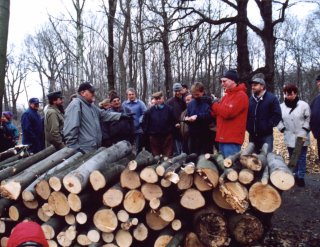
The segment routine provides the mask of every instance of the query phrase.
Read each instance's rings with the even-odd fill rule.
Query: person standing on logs
[[[48,101],[49,101],[49,105],[44,111],[44,123],[46,147],[52,145],[56,147],[56,149],[61,149],[65,146],[63,138],[64,115],[64,111],[63,104],[64,102],[63,97],[61,91],[55,91],[57,92],[52,92],[47,95]]]
[[[141,125],[144,112],[147,110],[145,103],[137,98],[135,89],[131,88],[128,88],[126,92],[127,96],[127,100],[122,103],[122,106],[130,109],[131,113],[134,113],[134,117],[135,135],[135,148],[137,153],[138,153],[142,150],[143,142],[142,144],[143,138],[143,132],[142,127]]]
[[[264,143],[268,143],[268,152],[272,152],[273,148],[273,128],[277,126],[281,119],[281,113],[280,104],[277,98],[271,93],[266,91],[266,84],[263,78],[263,74],[257,74],[250,82],[252,91],[252,95],[249,100],[249,107],[247,121],[247,130],[249,134],[249,141],[254,143],[255,147],[255,152],[259,153],[261,148]]]
[[[163,154],[166,157],[171,157],[173,153],[173,145],[174,141],[173,138],[174,120],[174,116],[172,108],[164,103],[163,93],[161,91],[153,94],[152,96],[155,100],[155,105],[153,106],[145,112],[142,125],[145,133],[148,136],[151,152],[154,156]]]
[[[310,128],[313,134],[317,141],[318,157],[318,162],[320,165],[320,94],[316,95],[318,96],[312,101],[310,108],[311,106],[311,113]],[[320,75],[318,75],[316,79],[316,82],[319,90],[320,92]]]
[[[188,123],[189,131],[189,152],[199,154],[197,155],[208,153],[212,153],[213,149],[213,145],[211,145],[209,125],[213,120],[210,114],[210,106],[212,101],[208,102],[208,97],[205,97],[205,90],[203,84],[200,82],[196,82],[191,88],[192,100],[187,106],[187,112],[186,116],[184,120]]]
[[[38,98],[30,98],[28,102],[29,102],[29,108],[23,113],[21,118],[22,136],[22,144],[27,145],[29,145],[29,151],[34,154],[44,149],[45,145],[44,140],[44,132],[43,121],[41,117],[38,112],[39,108],[39,104],[40,102]]]
[[[102,133],[100,123],[101,122],[118,120],[121,118],[132,118],[124,113],[119,113],[108,111],[103,110],[98,108],[94,103],[95,99],[95,88],[89,82],[81,83],[78,89],[77,97],[73,99],[66,109],[65,115],[65,119],[63,131],[65,142],[67,146],[78,150],[84,153],[89,151],[98,149],[101,145],[102,137]]]
[[[292,155],[295,148],[296,144],[297,137],[303,137],[305,140],[299,157],[294,169],[294,173],[297,185],[301,187],[305,186],[305,182],[304,178],[306,171],[306,163],[307,149],[310,142],[309,132],[310,130],[310,116],[311,114],[309,105],[304,101],[300,100],[298,96],[298,89],[296,85],[290,83],[285,86],[283,90],[285,99],[283,103],[280,105],[282,114],[282,121],[278,124],[278,128],[284,135],[284,141],[287,146],[290,159]]]
[[[239,83],[239,79],[238,74],[235,70],[230,70],[225,72],[221,79],[222,86],[225,94],[222,98],[220,102],[214,102],[211,108],[211,112],[212,116],[216,118],[217,123],[216,134],[216,140],[219,144],[219,151],[226,157],[233,154],[239,152],[243,143],[245,135],[248,109],[249,104],[248,99],[246,92],[246,87],[244,83]]]
[[[180,120],[181,114],[186,108],[186,104],[183,98],[181,93],[182,89],[182,85],[179,83],[174,83],[173,88],[173,97],[167,100],[167,105],[169,105],[173,110],[174,118],[175,122],[175,126],[173,134],[174,134],[174,155],[179,155],[182,151],[182,137],[180,131]]]

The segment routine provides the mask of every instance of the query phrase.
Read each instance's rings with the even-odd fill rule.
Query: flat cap
[[[61,91],[54,91],[56,92],[51,92],[47,94],[48,101],[49,100],[55,100],[59,98],[63,98],[62,93]]]
[[[79,85],[78,92],[79,93],[82,91],[88,90],[93,93],[94,91],[95,93],[95,89],[94,87],[91,83],[87,82],[83,83],[82,83]]]
[[[161,98],[163,95],[162,91],[157,91],[159,92],[156,92],[152,94],[152,98]]]

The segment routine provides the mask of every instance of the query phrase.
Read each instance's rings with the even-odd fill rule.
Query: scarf
[[[299,100],[299,99],[298,95],[293,101],[289,101],[286,97],[284,102],[285,104],[288,108],[291,108],[290,112],[288,113],[291,114],[293,110],[297,107],[297,104]]]

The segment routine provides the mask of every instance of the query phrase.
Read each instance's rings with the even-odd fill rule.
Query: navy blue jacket
[[[143,130],[145,134],[152,135],[162,134],[164,135],[172,133],[174,128],[174,116],[173,111],[171,107],[165,104],[164,103],[164,107],[161,109],[157,106],[153,106],[148,110],[144,113],[144,115],[142,125]]]
[[[310,128],[313,134],[316,139],[320,139],[320,93],[312,102],[310,106],[311,110],[311,117],[310,124]]]
[[[261,137],[273,134],[273,127],[276,127],[282,118],[280,105],[278,100],[273,94],[269,92],[265,92],[265,93],[259,101],[255,97],[251,96],[249,100],[249,107],[247,121],[247,130],[249,133],[251,138],[254,137]]]
[[[208,97],[203,97],[198,99],[194,99],[188,104],[187,109],[187,114],[185,114],[189,117],[194,115],[198,115],[196,121],[188,123],[189,129],[189,133],[192,134],[196,134],[207,133],[209,129],[209,125],[213,120],[211,116],[210,109],[211,106],[209,102]]]
[[[22,136],[22,143],[30,145],[29,149],[32,153],[36,153],[40,151],[45,148],[44,141],[44,134],[43,121],[37,111],[30,108],[28,108],[23,114],[21,118]]]

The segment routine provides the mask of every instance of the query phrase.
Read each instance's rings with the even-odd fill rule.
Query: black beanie
[[[316,81],[319,81],[320,79],[320,75],[318,75],[316,79]]]
[[[222,78],[227,78],[236,82],[237,84],[239,80],[238,74],[236,70],[229,70],[223,74]]]

